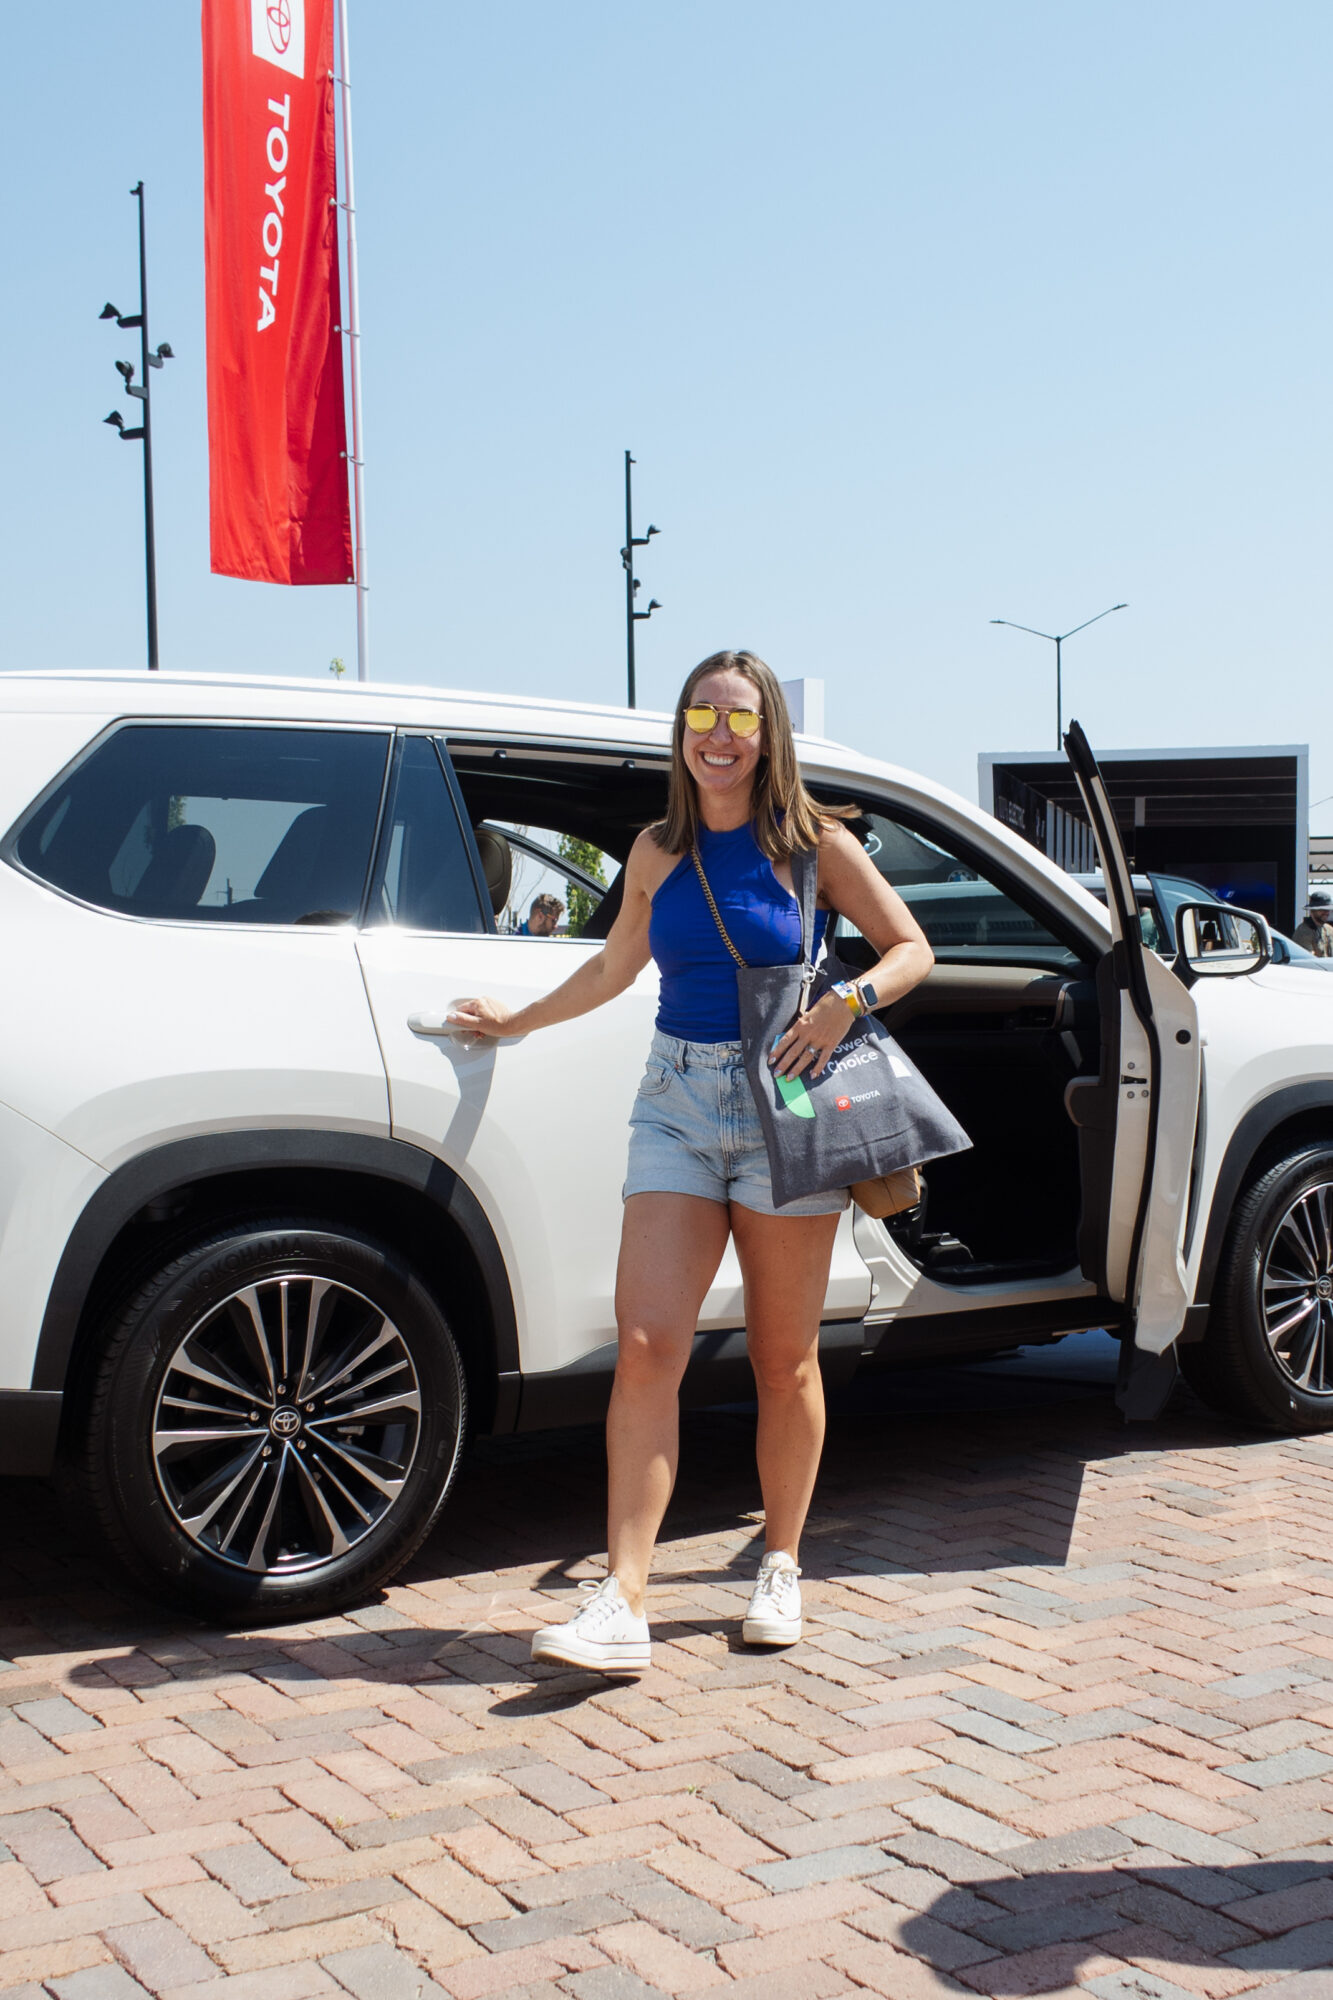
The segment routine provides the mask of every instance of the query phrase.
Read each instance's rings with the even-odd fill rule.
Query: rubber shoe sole
[[[611,1675],[631,1674],[646,1671],[650,1664],[650,1642],[646,1639],[603,1642],[580,1640],[577,1635],[566,1637],[562,1627],[539,1630],[532,1642],[531,1656],[534,1661],[550,1664],[571,1666]]]
[[[742,1641],[748,1645],[777,1646],[788,1646],[799,1642],[803,1636],[803,1616],[792,1619],[783,1619],[776,1617],[754,1619],[747,1617],[742,1626]]]

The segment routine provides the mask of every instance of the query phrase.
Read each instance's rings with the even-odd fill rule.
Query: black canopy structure
[[[1131,863],[1139,870],[1188,877],[1241,906],[1258,910],[1287,933],[1299,922],[1308,874],[1308,745],[1178,748],[1098,751],[1098,759]],[[979,799],[982,806],[1068,867],[1087,866],[1081,803],[1073,773],[1063,756],[1053,752],[983,753],[979,759]]]

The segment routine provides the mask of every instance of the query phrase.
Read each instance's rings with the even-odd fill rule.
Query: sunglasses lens
[[[685,722],[691,731],[702,734],[710,732],[715,726],[718,718],[718,711],[710,705],[699,705],[688,708],[685,712]]]
[[[732,710],[729,716],[729,724],[732,734],[742,738],[748,738],[757,732],[760,724],[760,717],[755,711],[743,710]]]

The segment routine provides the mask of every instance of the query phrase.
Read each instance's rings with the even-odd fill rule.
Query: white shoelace
[[[766,1566],[761,1568],[756,1579],[752,1601],[757,1605],[760,1598],[767,1598],[776,1605],[786,1584],[794,1588],[802,1572],[799,1567]]]
[[[606,1586],[614,1583],[614,1578],[607,1577],[598,1582],[586,1579],[578,1584],[579,1591],[587,1594],[587,1599],[570,1623],[577,1622],[585,1633],[591,1633],[612,1619],[623,1606],[623,1599],[617,1594],[612,1594]]]

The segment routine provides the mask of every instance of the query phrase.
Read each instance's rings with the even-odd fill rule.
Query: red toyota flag
[[[341,347],[332,58],[334,0],[202,0],[206,304],[212,570],[222,574],[290,585],[353,582]]]

